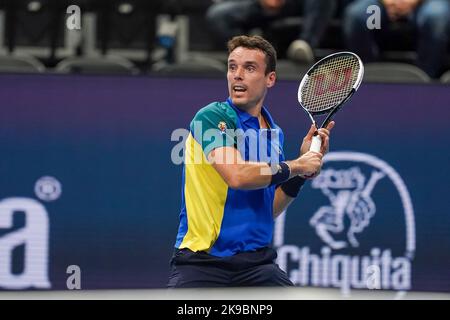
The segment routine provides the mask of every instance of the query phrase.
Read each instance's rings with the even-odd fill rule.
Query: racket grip
[[[316,135],[312,137],[312,143],[311,141],[310,151],[319,152],[320,152],[322,141],[320,136],[318,135]]]

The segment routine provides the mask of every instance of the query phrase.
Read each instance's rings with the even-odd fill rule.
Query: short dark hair
[[[227,45],[229,54],[237,48],[241,47],[249,49],[253,49],[262,51],[265,55],[266,68],[265,72],[266,76],[268,73],[276,70],[276,64],[277,56],[276,51],[272,45],[266,40],[260,36],[248,36],[242,35],[240,36],[236,36],[229,40]]]

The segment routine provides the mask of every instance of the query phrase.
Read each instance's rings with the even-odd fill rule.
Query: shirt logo
[[[226,129],[227,129],[227,126],[225,122],[224,121],[220,121],[218,125],[219,130],[223,133],[225,133]]]

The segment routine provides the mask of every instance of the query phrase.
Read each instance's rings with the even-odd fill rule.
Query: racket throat
[[[313,117],[310,112],[307,111],[307,113],[310,118],[312,122],[315,126],[318,130],[319,129],[317,125],[317,123]]]

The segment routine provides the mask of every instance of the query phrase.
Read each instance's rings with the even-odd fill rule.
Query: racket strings
[[[357,58],[350,56],[337,56],[319,65],[309,76],[302,91],[302,99],[303,105],[310,113],[319,113],[329,109],[340,103],[349,95],[358,79],[360,65]]]

